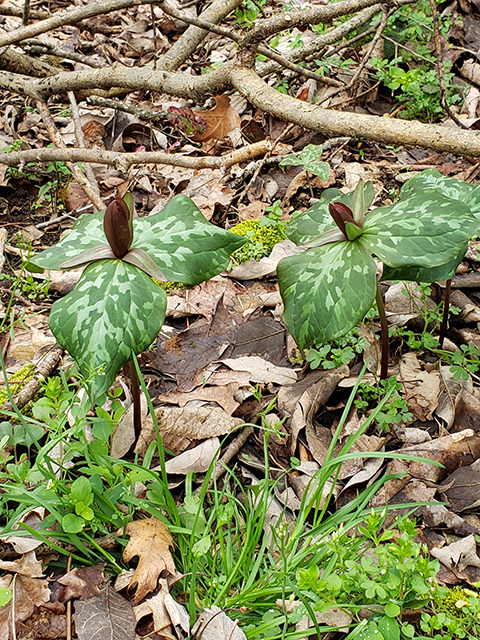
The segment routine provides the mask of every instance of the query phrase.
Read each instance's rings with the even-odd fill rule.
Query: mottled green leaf
[[[363,236],[359,240],[386,264],[393,268],[417,266],[431,268],[439,266],[451,261],[459,254],[478,227],[478,221],[471,213],[469,207],[459,201],[448,198],[432,190],[428,190],[423,193],[416,194],[391,206],[378,208],[368,214],[365,219]]]
[[[68,234],[55,245],[43,251],[30,260],[33,264],[43,269],[58,270],[62,270],[61,264],[77,256],[85,251],[107,243],[103,228],[103,223],[104,211],[94,214],[84,214],[78,219],[73,228]]]
[[[393,280],[410,281],[426,283],[431,283],[449,279],[453,277],[457,268],[466,252],[468,246],[467,244],[458,255],[449,262],[439,266],[431,268],[427,268],[414,266],[407,266],[398,268],[394,268],[384,265],[382,280]]]
[[[279,168],[283,170],[286,166],[300,166],[304,164],[304,161],[296,156],[295,154],[290,154],[283,159],[282,159],[280,163],[279,164]]]
[[[294,216],[287,226],[286,231],[288,238],[298,245],[302,244],[318,236],[327,230],[337,228],[329,212],[329,204],[338,201],[350,206],[352,197],[352,193],[345,194],[338,189],[331,188],[324,191],[320,200],[304,212],[294,214]]]
[[[328,181],[330,170],[330,166],[327,162],[319,161],[314,161],[308,163],[304,165],[304,169],[316,176],[319,176],[324,182]]]
[[[179,195],[170,200],[162,211],[152,216],[134,220],[134,240],[132,246],[144,249],[153,259],[169,280],[194,284],[201,282],[221,272],[228,264],[231,253],[243,245],[248,239],[224,230],[208,222],[190,198]]]
[[[401,193],[402,198],[409,197],[417,193],[424,193],[428,190],[434,190],[448,197],[463,202],[469,206],[472,214],[480,218],[480,186],[465,182],[457,179],[444,176],[438,171],[434,169],[430,169],[419,173],[406,183],[403,187]]]
[[[442,194],[453,199],[466,202],[469,198],[476,186],[460,180],[442,175],[437,169],[429,169],[419,173],[405,183],[401,191],[401,195],[402,199],[409,197],[416,194],[423,193],[427,190],[433,189]]]
[[[302,150],[300,154],[301,159],[304,164],[308,164],[320,159],[323,153],[323,147],[320,145],[316,145],[310,144],[305,146]]]
[[[53,305],[50,316],[50,326],[59,343],[70,352],[84,376],[88,378],[100,369],[100,374],[93,377],[88,384],[92,401],[112,385],[119,369],[132,358],[132,352],[138,354],[150,345],[156,337],[162,325],[166,307],[166,294],[150,277],[136,267],[118,259],[94,262],[87,267],[75,289]]]
[[[345,241],[305,251],[299,254],[281,260],[277,268],[278,282],[285,307],[284,320],[290,332],[301,349],[335,339],[347,332],[363,318],[370,307],[375,296],[376,285],[375,274],[376,269],[374,261],[370,254],[358,241],[354,242]]]

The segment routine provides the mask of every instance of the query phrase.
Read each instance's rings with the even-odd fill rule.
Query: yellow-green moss
[[[10,377],[8,379],[8,383],[15,382],[13,383],[19,382],[20,383],[11,385],[10,390],[13,395],[17,394],[33,377],[35,370],[35,365],[32,363],[28,363],[22,367]],[[8,395],[4,384],[0,389],[0,406],[4,404],[8,399]]]
[[[470,597],[478,598],[479,595],[472,590],[457,586],[450,588],[448,588],[448,594],[437,603],[438,610],[447,614],[451,618],[464,618],[467,614],[463,609],[471,604]]]
[[[285,229],[285,224],[278,224],[264,225],[257,219],[243,221],[228,231],[247,238],[248,242],[232,254],[232,258],[238,265],[251,259],[259,260],[263,257],[269,256],[275,245],[286,238]]]
[[[170,281],[166,282],[162,282],[152,278],[155,283],[165,291],[168,296],[172,291],[190,289],[193,287],[188,284]]]

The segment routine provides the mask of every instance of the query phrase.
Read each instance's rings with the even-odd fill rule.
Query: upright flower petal
[[[126,203],[120,198],[116,198],[107,208],[105,214],[103,224],[105,235],[112,250],[118,258],[123,258],[130,249],[133,239],[133,224],[132,215]]]

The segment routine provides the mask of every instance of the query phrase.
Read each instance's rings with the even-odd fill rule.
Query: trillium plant
[[[384,307],[378,285],[379,279],[413,281],[428,283],[451,278],[467,249],[468,241],[479,225],[480,209],[480,188],[443,176],[437,172],[426,171],[407,182],[397,203],[369,210],[374,200],[374,190],[371,183],[359,183],[355,191],[346,194],[336,189],[325,189],[320,200],[306,211],[294,217],[286,229],[288,237],[299,246],[297,254],[280,260],[277,270],[279,285],[285,308],[284,320],[300,349],[321,345],[346,333],[362,320],[376,298],[382,327],[382,351],[381,378],[387,377],[388,355],[388,330]]]
[[[50,314],[49,325],[57,340],[72,355],[86,381],[92,402],[112,385],[120,368],[149,346],[157,336],[164,320],[167,300],[165,291],[152,280],[181,282],[194,285],[208,279],[221,272],[229,263],[230,254],[244,244],[246,239],[217,227],[206,220],[190,198],[175,196],[159,214],[134,219],[132,195],[127,194],[125,199],[117,198],[103,212],[82,215],[68,234],[57,244],[36,255],[31,261],[30,270],[61,270],[86,267],[76,287],[66,296],[54,303]],[[137,431],[140,405],[136,370],[133,362],[130,367],[134,399]]]

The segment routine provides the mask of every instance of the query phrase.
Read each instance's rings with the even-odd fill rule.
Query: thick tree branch
[[[480,156],[480,132],[459,130],[432,124],[425,124],[414,121],[406,121],[354,113],[329,110],[301,101],[277,91],[265,83],[253,70],[243,67],[238,67],[231,75],[231,82],[237,90],[256,107],[287,122],[293,122],[305,128],[319,132],[329,136],[348,136],[352,138],[377,141],[387,144],[400,144],[412,147],[418,146],[434,150],[462,155]]]
[[[190,26],[166,53],[160,57],[157,63],[157,67],[169,71],[175,71],[186,61],[208,34],[208,30],[201,29],[195,26]],[[230,13],[241,4],[242,0],[214,0],[210,6],[205,9],[200,16],[201,20],[208,23],[217,24]]]
[[[26,95],[35,98],[39,95],[46,97],[57,94],[63,94],[69,91],[76,91],[99,89],[121,88],[130,91],[159,91],[187,99],[195,99],[200,100],[209,94],[219,94],[231,88],[228,69],[232,66],[228,63],[204,76],[192,76],[180,73],[176,74],[164,71],[155,71],[150,68],[130,68],[116,63],[110,67],[99,69],[88,69],[70,72],[61,72],[55,76],[39,80],[6,72],[0,73],[0,88],[22,95]]]
[[[261,141],[219,157],[210,156],[202,157],[193,157],[167,153],[162,151],[126,153],[114,152],[97,149],[61,148],[43,148],[5,153],[0,153],[0,163],[9,166],[16,166],[31,162],[50,162],[59,161],[75,163],[79,162],[105,164],[112,165],[126,172],[131,165],[140,164],[161,164],[195,169],[210,168],[226,169],[236,164],[247,161],[264,154],[270,150],[270,144],[265,141]]]
[[[314,24],[330,24],[333,19],[355,13],[365,8],[378,4],[378,0],[342,0],[336,3],[325,6],[309,8],[304,10],[299,10],[278,14],[266,20],[257,20],[255,25],[243,40],[241,44],[242,47],[251,51],[255,49],[259,44],[267,38],[279,32],[298,27],[305,27]],[[396,0],[386,0],[381,4],[385,6],[396,4]]]
[[[43,61],[12,49],[6,48],[0,54],[0,69],[10,72],[27,76],[38,77],[46,77],[54,75],[58,73],[59,69]]]
[[[21,27],[11,32],[0,31],[0,47],[17,43],[25,39],[34,37],[47,32],[51,30],[62,26],[75,24],[86,18],[89,18],[115,11],[144,4],[155,4],[156,0],[101,0],[84,6],[76,7],[55,13],[52,17],[30,25]]]
[[[338,42],[360,27],[367,23],[377,14],[381,11],[381,5],[377,4],[363,10],[344,23],[316,37],[308,44],[293,50],[290,54],[283,58],[292,63],[297,63],[307,59],[311,56],[317,55],[319,51],[328,46]],[[277,63],[266,63],[260,67],[259,74],[262,77],[276,73],[282,68]]]

